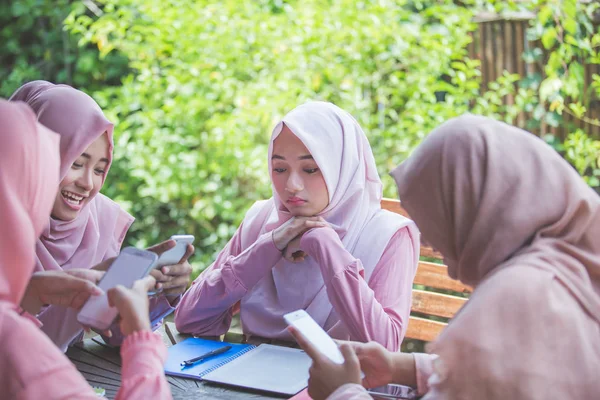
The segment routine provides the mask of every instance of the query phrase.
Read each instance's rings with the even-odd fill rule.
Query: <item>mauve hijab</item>
[[[49,270],[79,268],[89,268],[102,261],[118,254],[121,244],[133,218],[114,202],[99,192],[87,205],[83,207],[76,218],[70,221],[62,221],[51,218],[36,247],[37,259],[36,270]],[[38,122],[61,135],[60,153],[61,157],[60,178],[63,179],[74,161],[101,135],[106,134],[109,140],[109,160],[104,176],[105,180],[112,162],[113,142],[113,124],[108,121],[95,101],[86,94],[67,85],[57,85],[44,81],[34,81],[24,85],[11,96],[10,101],[22,100],[30,105],[37,115]]]
[[[450,276],[475,287],[474,294],[430,348],[439,358],[435,373],[430,380],[431,389],[427,399],[508,399],[593,398],[600,393],[600,295],[600,197],[589,188],[572,167],[542,140],[522,130],[485,117],[466,115],[447,122],[432,132],[406,161],[393,171],[402,204],[414,220],[425,238],[444,255]]]

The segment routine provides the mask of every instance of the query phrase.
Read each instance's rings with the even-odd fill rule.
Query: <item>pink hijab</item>
[[[444,255],[450,276],[475,287],[472,297],[430,349],[440,356],[436,373],[430,380],[434,393],[427,398],[452,399],[475,398],[496,399],[593,398],[600,392],[597,375],[600,370],[600,198],[584,182],[570,165],[540,139],[517,128],[480,116],[466,115],[445,123],[430,134],[409,159],[392,172],[397,183],[402,203],[421,230],[424,237]]]
[[[132,217],[117,204],[102,194],[98,194],[82,209],[77,217],[71,221],[62,221],[51,218],[36,245],[36,270],[50,270],[80,268],[89,268],[102,261],[118,254],[125,235],[133,221]],[[106,119],[96,102],[86,94],[67,85],[57,85],[44,81],[33,81],[19,88],[11,97],[12,101],[21,100],[29,104],[35,112],[40,123],[61,135],[60,152],[61,157],[60,180],[64,178],[72,164],[86,148],[105,132],[108,136],[110,148],[109,162],[106,170],[105,179],[112,162],[113,140],[113,124]]]
[[[8,304],[12,307],[18,307],[34,268],[34,253],[35,241],[47,223],[47,217],[50,213],[59,177],[59,160],[58,155],[59,137],[55,134],[36,122],[36,116],[27,105],[19,102],[12,104],[0,98],[0,150],[0,238],[0,303]]]
[[[381,209],[382,187],[368,140],[357,121],[348,113],[331,103],[313,101],[304,104],[291,111],[275,127],[270,140],[268,156],[269,171],[272,171],[271,159],[274,140],[278,137],[284,124],[305,144],[324,175],[329,195],[329,204],[320,214],[338,233],[346,249],[361,261],[364,268],[364,276],[367,282],[393,235],[405,226],[414,231],[412,237],[419,238],[414,222],[401,216]],[[304,309],[333,336],[341,339],[348,338],[347,331],[330,304],[319,266],[309,256],[304,262],[295,264],[282,259],[241,301],[241,318],[245,332],[256,335],[290,339],[282,315],[300,308]],[[246,249],[254,243],[259,236],[276,228],[292,217],[273,188],[273,198],[257,203],[249,210],[244,220],[241,234],[242,248]],[[414,254],[418,255],[419,242],[415,242]],[[272,327],[279,327],[279,334],[273,334]],[[415,257],[415,268],[418,261]],[[270,305],[266,310],[265,303]]]

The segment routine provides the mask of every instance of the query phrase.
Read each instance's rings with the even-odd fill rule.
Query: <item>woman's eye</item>
[[[83,164],[74,163],[73,162],[72,167],[79,168],[83,167]]]
[[[319,169],[317,168],[312,168],[308,169],[305,169],[304,171],[309,174],[313,174],[319,171]]]
[[[286,171],[286,169],[282,168],[274,168],[274,171],[278,173],[282,173]]]
[[[99,175],[103,175],[105,174],[105,170],[100,169],[96,169],[95,172]]]

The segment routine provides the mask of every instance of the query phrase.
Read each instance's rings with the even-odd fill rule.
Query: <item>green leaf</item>
[[[547,78],[541,83],[539,91],[540,98],[542,101],[546,101],[552,96],[558,94],[563,85],[562,79],[557,78]]]
[[[542,25],[546,25],[548,22],[552,20],[553,16],[553,11],[551,7],[547,5],[539,9],[538,15],[538,19]]]
[[[586,112],[586,107],[579,103],[572,103],[570,104],[569,105],[569,109],[575,114],[577,118],[582,118]]]
[[[555,27],[552,27],[545,29],[541,37],[541,40],[543,45],[545,49],[549,49],[553,46],[556,41],[557,37],[557,31]]]
[[[571,18],[564,20],[562,24],[565,30],[565,31],[574,36],[577,32],[577,25],[578,27],[576,20]]]
[[[569,67],[569,75],[573,77],[576,81],[578,85],[583,86],[584,84],[585,76],[585,70],[583,65],[578,62],[572,62],[570,66]]]

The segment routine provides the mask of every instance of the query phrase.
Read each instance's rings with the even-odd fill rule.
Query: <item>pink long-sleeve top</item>
[[[433,372],[433,362],[436,356],[434,355],[419,353],[413,353],[415,364],[417,383],[417,392],[420,397],[428,392],[428,380]],[[367,400],[372,398],[362,386],[357,384],[346,384],[341,386],[328,397],[327,400]]]
[[[377,341],[393,352],[399,350],[408,322],[411,304],[412,284],[415,272],[413,239],[408,228],[404,226],[393,235],[367,283],[364,277],[364,270],[360,261],[345,249],[338,236],[332,229],[314,229],[304,234],[301,240],[300,247],[319,264],[327,291],[328,299],[348,332],[328,332],[335,337],[363,342]],[[214,264],[198,277],[184,296],[175,312],[175,321],[179,331],[202,335],[220,335],[226,333],[240,300],[259,282],[282,257],[282,253],[276,248],[270,231],[264,234],[252,245],[242,252],[240,228],[218,256]],[[265,297],[264,310],[270,310],[269,297]],[[241,312],[246,320],[253,317],[245,314],[242,307]],[[312,282],[297,282],[298,285],[308,285]],[[273,335],[281,328],[273,327]]]
[[[0,349],[2,360],[0,364],[0,386],[2,390],[2,398],[21,400],[36,399],[97,399],[96,395],[83,377],[69,360],[39,328],[40,322],[26,313],[22,313],[15,305],[2,301],[0,305]],[[172,399],[169,385],[163,373],[163,364],[166,358],[166,349],[160,337],[148,331],[140,331],[127,336],[121,348],[122,364],[122,381],[116,400],[157,399]]]

